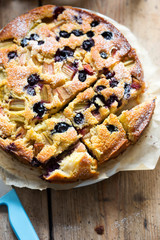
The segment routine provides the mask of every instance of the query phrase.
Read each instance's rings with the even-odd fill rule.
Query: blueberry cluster
[[[55,62],[57,62],[62,61],[67,59],[67,57],[73,57],[74,53],[74,51],[69,47],[64,47],[61,51],[59,48],[56,52],[56,53],[54,57],[55,58]]]
[[[27,79],[28,85],[27,84],[24,88],[24,90],[27,90],[27,93],[32,96],[36,95],[35,87],[38,82],[43,81],[39,78],[41,77],[36,73],[35,74],[31,74]]]
[[[32,41],[37,41],[38,45],[41,45],[45,43],[43,40],[39,40],[39,38],[40,38],[38,34],[34,33],[32,34],[31,34],[29,38],[26,37],[21,40],[21,45],[22,47],[26,47],[27,46],[29,41],[34,40]]]

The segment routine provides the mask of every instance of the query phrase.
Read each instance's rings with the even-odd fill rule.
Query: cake
[[[139,98],[145,90],[142,67],[136,52],[116,27],[108,21],[97,15],[84,10],[70,7],[59,7],[51,5],[47,5],[32,10],[9,23],[0,32],[0,144],[1,148],[16,157],[25,164],[29,164],[34,168],[39,168],[45,181],[60,183],[73,182],[98,177],[98,166],[110,159],[115,158],[129,146],[137,141],[151,120],[155,105],[154,98],[123,112],[124,106],[127,110],[128,104]]]

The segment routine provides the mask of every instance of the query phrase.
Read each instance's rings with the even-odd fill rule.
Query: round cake
[[[130,145],[136,143],[143,131],[149,123],[153,113],[155,105],[154,99],[140,104],[129,110],[127,105],[143,94],[145,87],[142,67],[135,50],[130,45],[127,40],[114,25],[95,14],[79,9],[66,6],[62,7],[47,5],[32,10],[14,20],[2,29],[0,33],[0,145],[2,149],[13,155],[23,162],[41,170],[41,178],[46,181],[58,183],[72,182],[98,177],[98,166],[111,159],[116,157]]]

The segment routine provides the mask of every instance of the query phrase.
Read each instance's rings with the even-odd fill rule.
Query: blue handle
[[[14,189],[13,189],[10,191],[0,199],[0,205],[5,205],[8,207],[8,211],[9,219],[11,226],[18,240],[39,240],[39,239],[28,217]]]

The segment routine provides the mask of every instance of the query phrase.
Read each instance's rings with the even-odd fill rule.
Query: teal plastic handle
[[[6,205],[8,209],[8,212],[10,224],[18,240],[39,240],[39,239],[28,217],[14,189],[13,189],[7,193],[7,194],[0,198],[0,205]]]

